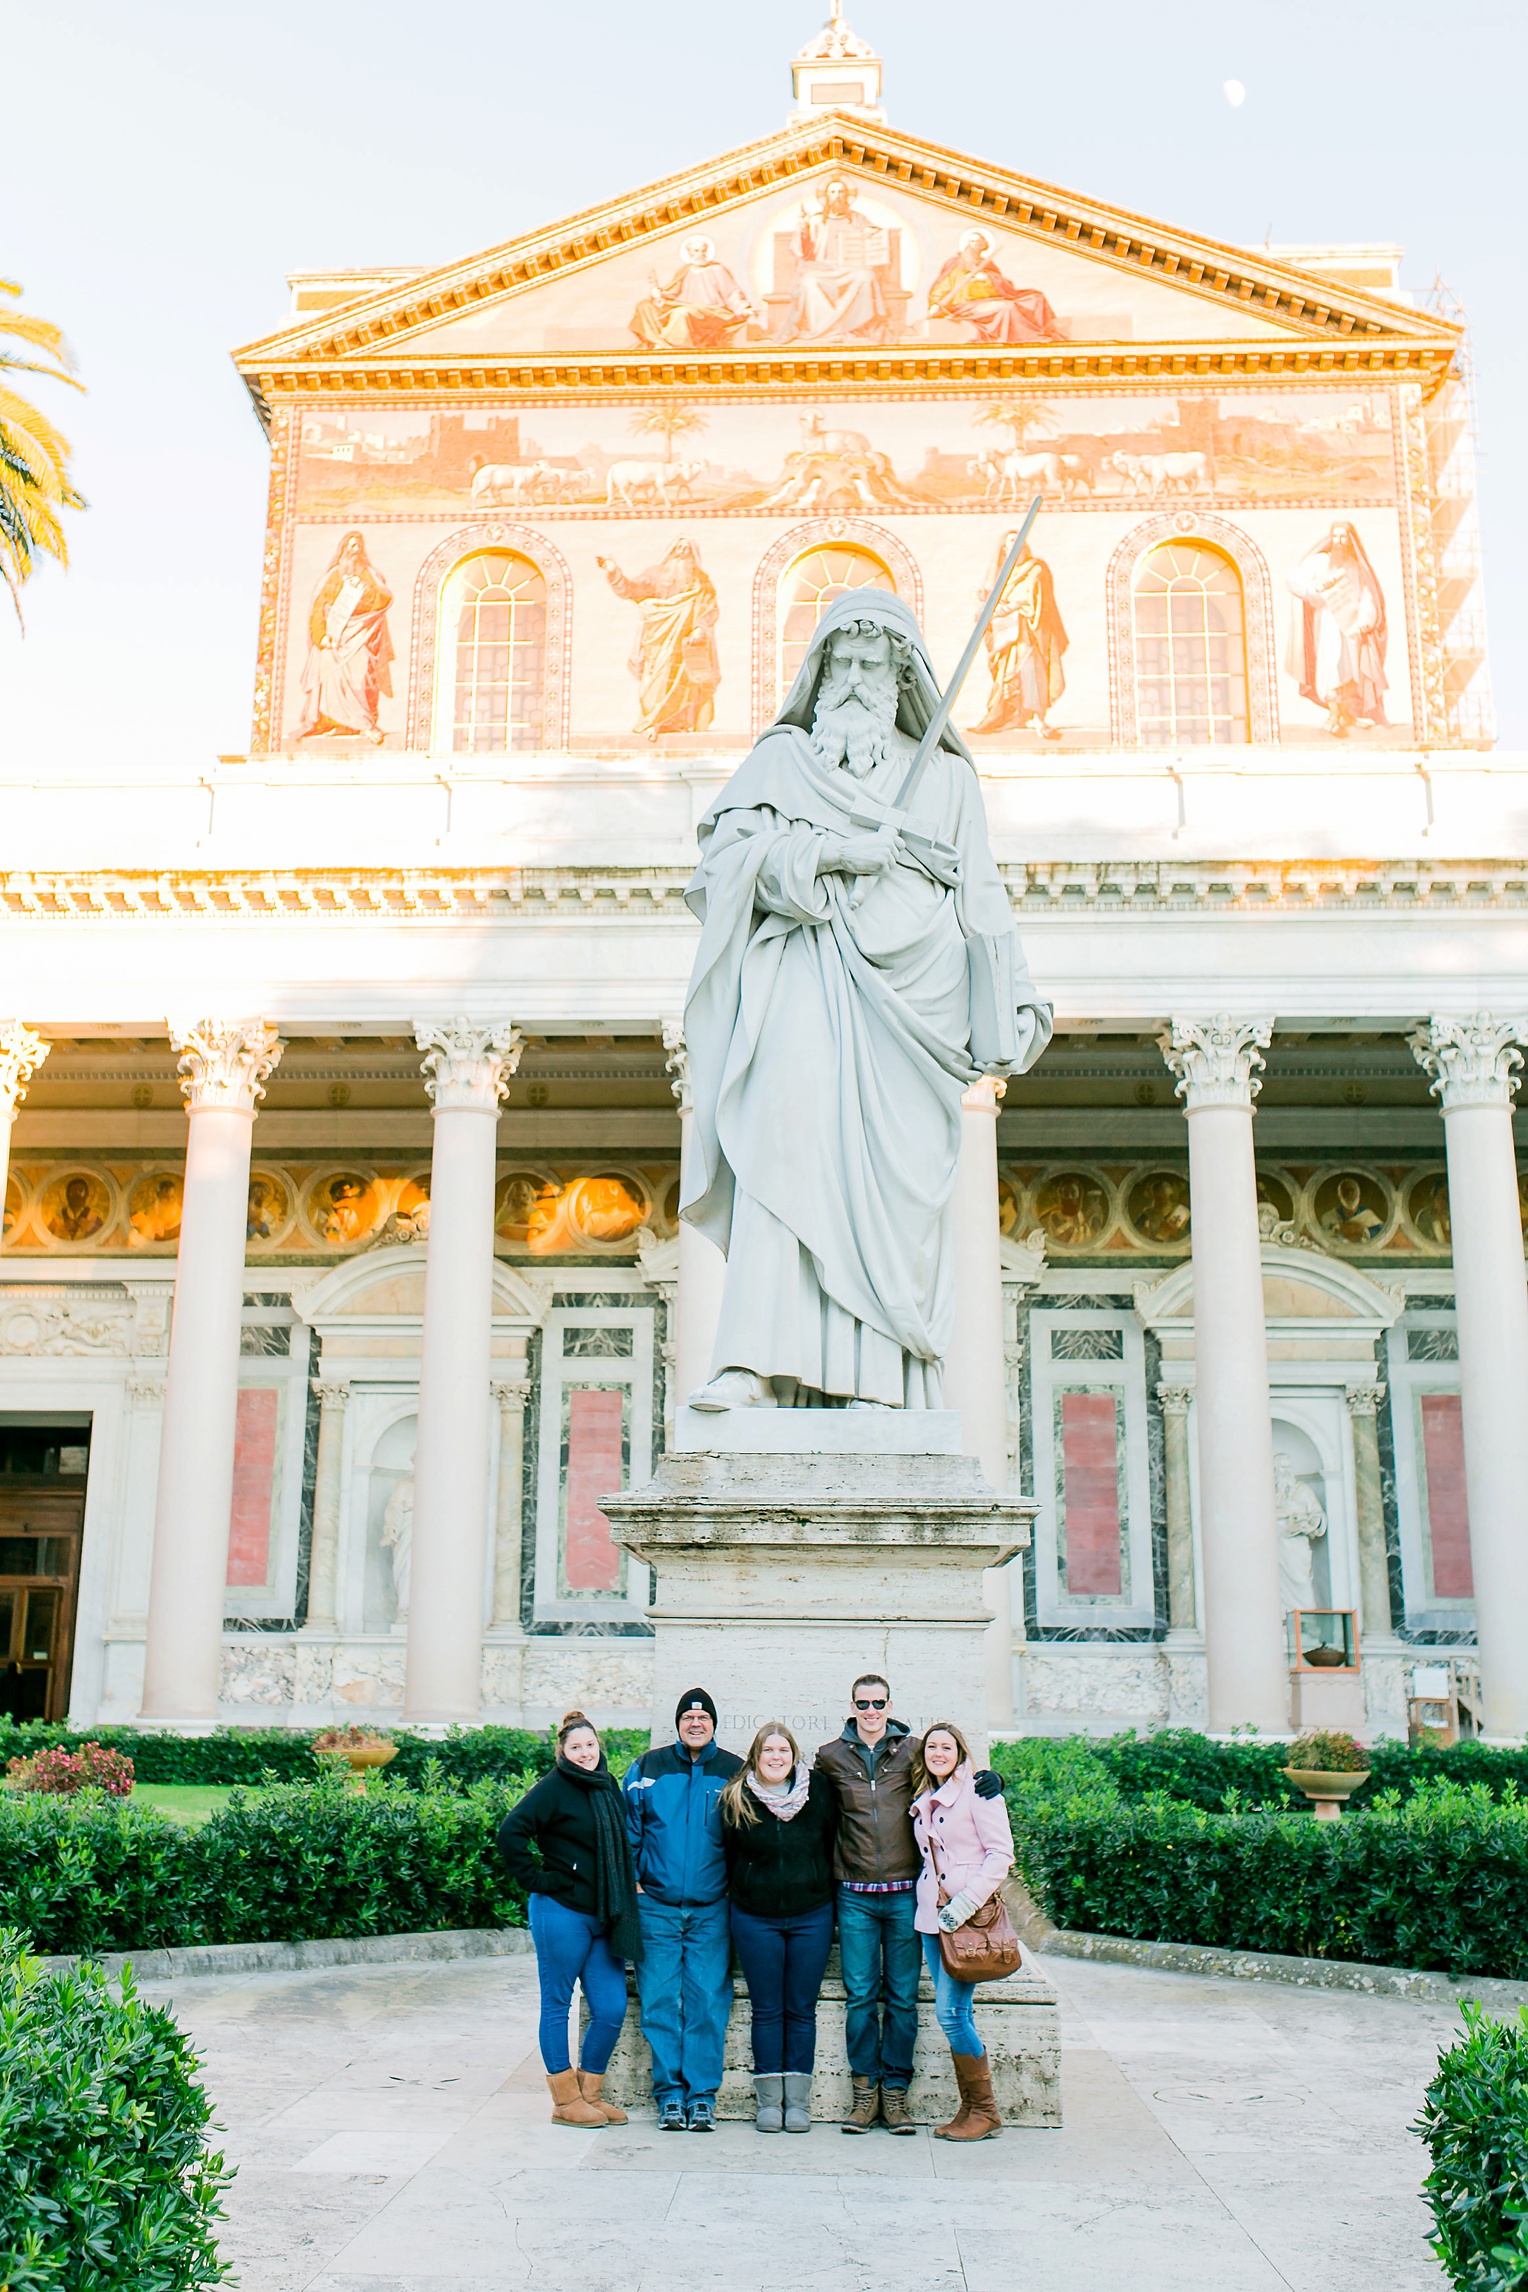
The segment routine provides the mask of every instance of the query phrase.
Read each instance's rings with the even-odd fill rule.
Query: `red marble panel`
[[[1420,1395],[1433,1591],[1439,1598],[1473,1598],[1473,1584],[1463,1447],[1461,1402],[1458,1393],[1437,1393]]]
[[[1118,1470],[1118,1400],[1112,1392],[1064,1392],[1061,1397],[1061,1437],[1063,1457],[1064,1522],[1067,1590],[1074,1595],[1120,1595],[1122,1588]]]
[[[565,1578],[570,1591],[614,1591],[620,1588],[620,1555],[612,1539],[608,1521],[598,1507],[598,1498],[622,1487],[624,1476],[623,1433],[624,1393],[620,1390],[573,1389],[569,1392],[565,1494]]]
[[[234,1473],[227,1575],[228,1586],[264,1586],[268,1581],[279,1406],[279,1390],[271,1386],[240,1389],[237,1404]]]

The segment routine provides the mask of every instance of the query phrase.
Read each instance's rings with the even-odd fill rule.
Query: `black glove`
[[[989,1800],[1003,1795],[1003,1784],[998,1774],[990,1769],[983,1769],[976,1772],[973,1780],[977,1796],[985,1800]]]

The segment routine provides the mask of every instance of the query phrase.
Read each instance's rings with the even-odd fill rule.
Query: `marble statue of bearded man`
[[[955,732],[946,731],[906,812],[894,804],[940,695],[914,615],[889,592],[860,588],[828,606],[783,709],[700,824],[701,860],[686,897],[703,926],[684,1018],[694,1115],[683,1215],[728,1256],[711,1379],[691,1404],[707,1411],[753,1404],[937,1408],[954,1311],[950,1208],[960,1146],[962,1094],[972,1082],[972,940],[997,947],[1017,1018],[1006,1073],[1027,1069],[1050,1039],[1051,1014],[1030,985],[990,846],[975,767]]]

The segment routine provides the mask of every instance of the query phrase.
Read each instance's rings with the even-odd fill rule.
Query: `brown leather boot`
[[[1002,2121],[993,2094],[989,2060],[985,2054],[976,2057],[952,2055],[967,2104],[964,2122],[954,2121],[945,2137],[966,2142],[992,2137],[1002,2131]]]
[[[879,2084],[855,2073],[853,2077],[853,2103],[848,2116],[840,2123],[843,2133],[859,2135],[868,2133],[877,2123],[880,2111],[881,2091]]]
[[[959,2105],[955,2114],[947,2123],[936,2128],[934,2137],[945,2139],[961,2138],[971,2110],[971,2100],[967,2074],[970,2058],[956,2053],[952,2051],[952,2060],[959,2096]]]
[[[602,2129],[607,2121],[602,2111],[585,2100],[580,2092],[578,2073],[571,2068],[559,2073],[546,2073],[546,2081],[554,2102],[551,2121],[556,2124],[592,2129]]]
[[[603,2099],[601,2093],[605,2073],[596,2073],[579,2070],[577,2074],[579,2092],[586,2103],[599,2112],[604,2122],[614,2124],[626,2124],[628,2120],[626,2112],[613,2103]]]
[[[917,2126],[909,2111],[907,2089],[888,2086],[882,2088],[882,2116],[887,2129],[891,2134],[911,2136],[917,2132]]]

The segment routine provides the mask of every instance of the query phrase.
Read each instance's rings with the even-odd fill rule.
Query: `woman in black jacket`
[[[743,1767],[720,1794],[733,1941],[750,1992],[757,2129],[763,2132],[809,2132],[817,1999],[834,1930],[833,1842],[838,1818],[837,1793],[826,1777],[806,1768],[790,1729],[772,1723],[758,1731]]]
[[[518,1803],[498,1831],[498,1851],[527,1896],[540,1985],[540,2049],[554,2103],[552,2122],[593,2128],[626,2121],[624,2111],[600,2098],[603,2078],[623,2024],[627,2001],[625,1960],[642,1956],[635,1876],[620,1789],[608,1768],[598,1734],[580,1711],[567,1713],[558,1731],[556,1765]],[[591,2014],[576,2073],[570,2063],[568,2028],[573,1989],[580,1982]]]

